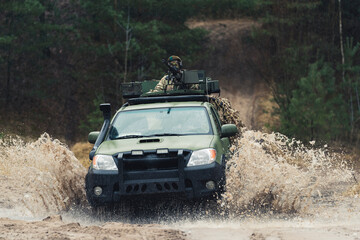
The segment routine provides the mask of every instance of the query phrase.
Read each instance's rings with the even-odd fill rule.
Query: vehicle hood
[[[189,135],[185,136],[168,136],[162,137],[140,138],[112,140],[103,142],[99,147],[96,152],[96,154],[100,154],[111,155],[115,154],[119,152],[125,152],[133,150],[150,150],[166,148],[169,149],[183,149],[196,150],[211,147],[211,144],[214,137],[213,135]]]

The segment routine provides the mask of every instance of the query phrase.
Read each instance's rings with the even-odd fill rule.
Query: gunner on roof
[[[167,75],[163,76],[162,78],[159,82],[151,92],[164,92],[174,90],[174,86],[176,86],[176,89],[186,89],[190,87],[185,85],[187,84],[182,82],[182,78],[184,71],[181,58],[177,56],[173,55],[166,60],[162,61],[167,65],[169,70]],[[191,84],[190,89],[194,90],[198,90],[199,88],[198,84]]]
[[[180,82],[183,70],[182,67],[182,61],[180,57],[173,55],[167,59],[167,64],[169,69],[169,73],[162,77],[162,78],[156,86],[154,90],[152,91],[155,92],[166,91],[173,90],[174,86],[175,83]]]

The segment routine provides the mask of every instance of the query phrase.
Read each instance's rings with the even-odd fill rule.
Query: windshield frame
[[[209,129],[208,133],[197,133],[179,134],[175,134],[172,136],[181,136],[202,135],[214,135],[214,131],[213,126],[208,109],[204,106],[164,106],[160,107],[146,108],[134,109],[118,111],[112,121],[107,131],[105,141],[112,140],[118,140],[110,138],[110,132],[114,125],[120,115],[121,114],[126,112],[141,111],[157,109],[161,109],[190,108],[202,108],[205,113]],[[129,138],[143,138],[156,137],[171,136],[171,133],[170,135],[166,134],[162,135],[163,134],[155,134],[150,136],[144,135],[139,135],[138,137],[132,136]],[[122,138],[117,138],[120,139],[130,139],[125,137],[124,137]]]

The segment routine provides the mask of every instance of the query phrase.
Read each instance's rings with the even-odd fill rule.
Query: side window
[[[211,113],[214,119],[216,127],[219,133],[221,132],[221,123],[218,115],[216,111],[211,107],[210,110],[211,108]]]

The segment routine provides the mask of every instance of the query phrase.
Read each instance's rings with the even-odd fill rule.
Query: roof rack
[[[173,102],[183,102],[192,101],[209,102],[209,97],[205,95],[180,95],[176,96],[161,96],[132,98],[128,100],[128,104],[131,105],[143,104],[154,103]]]

